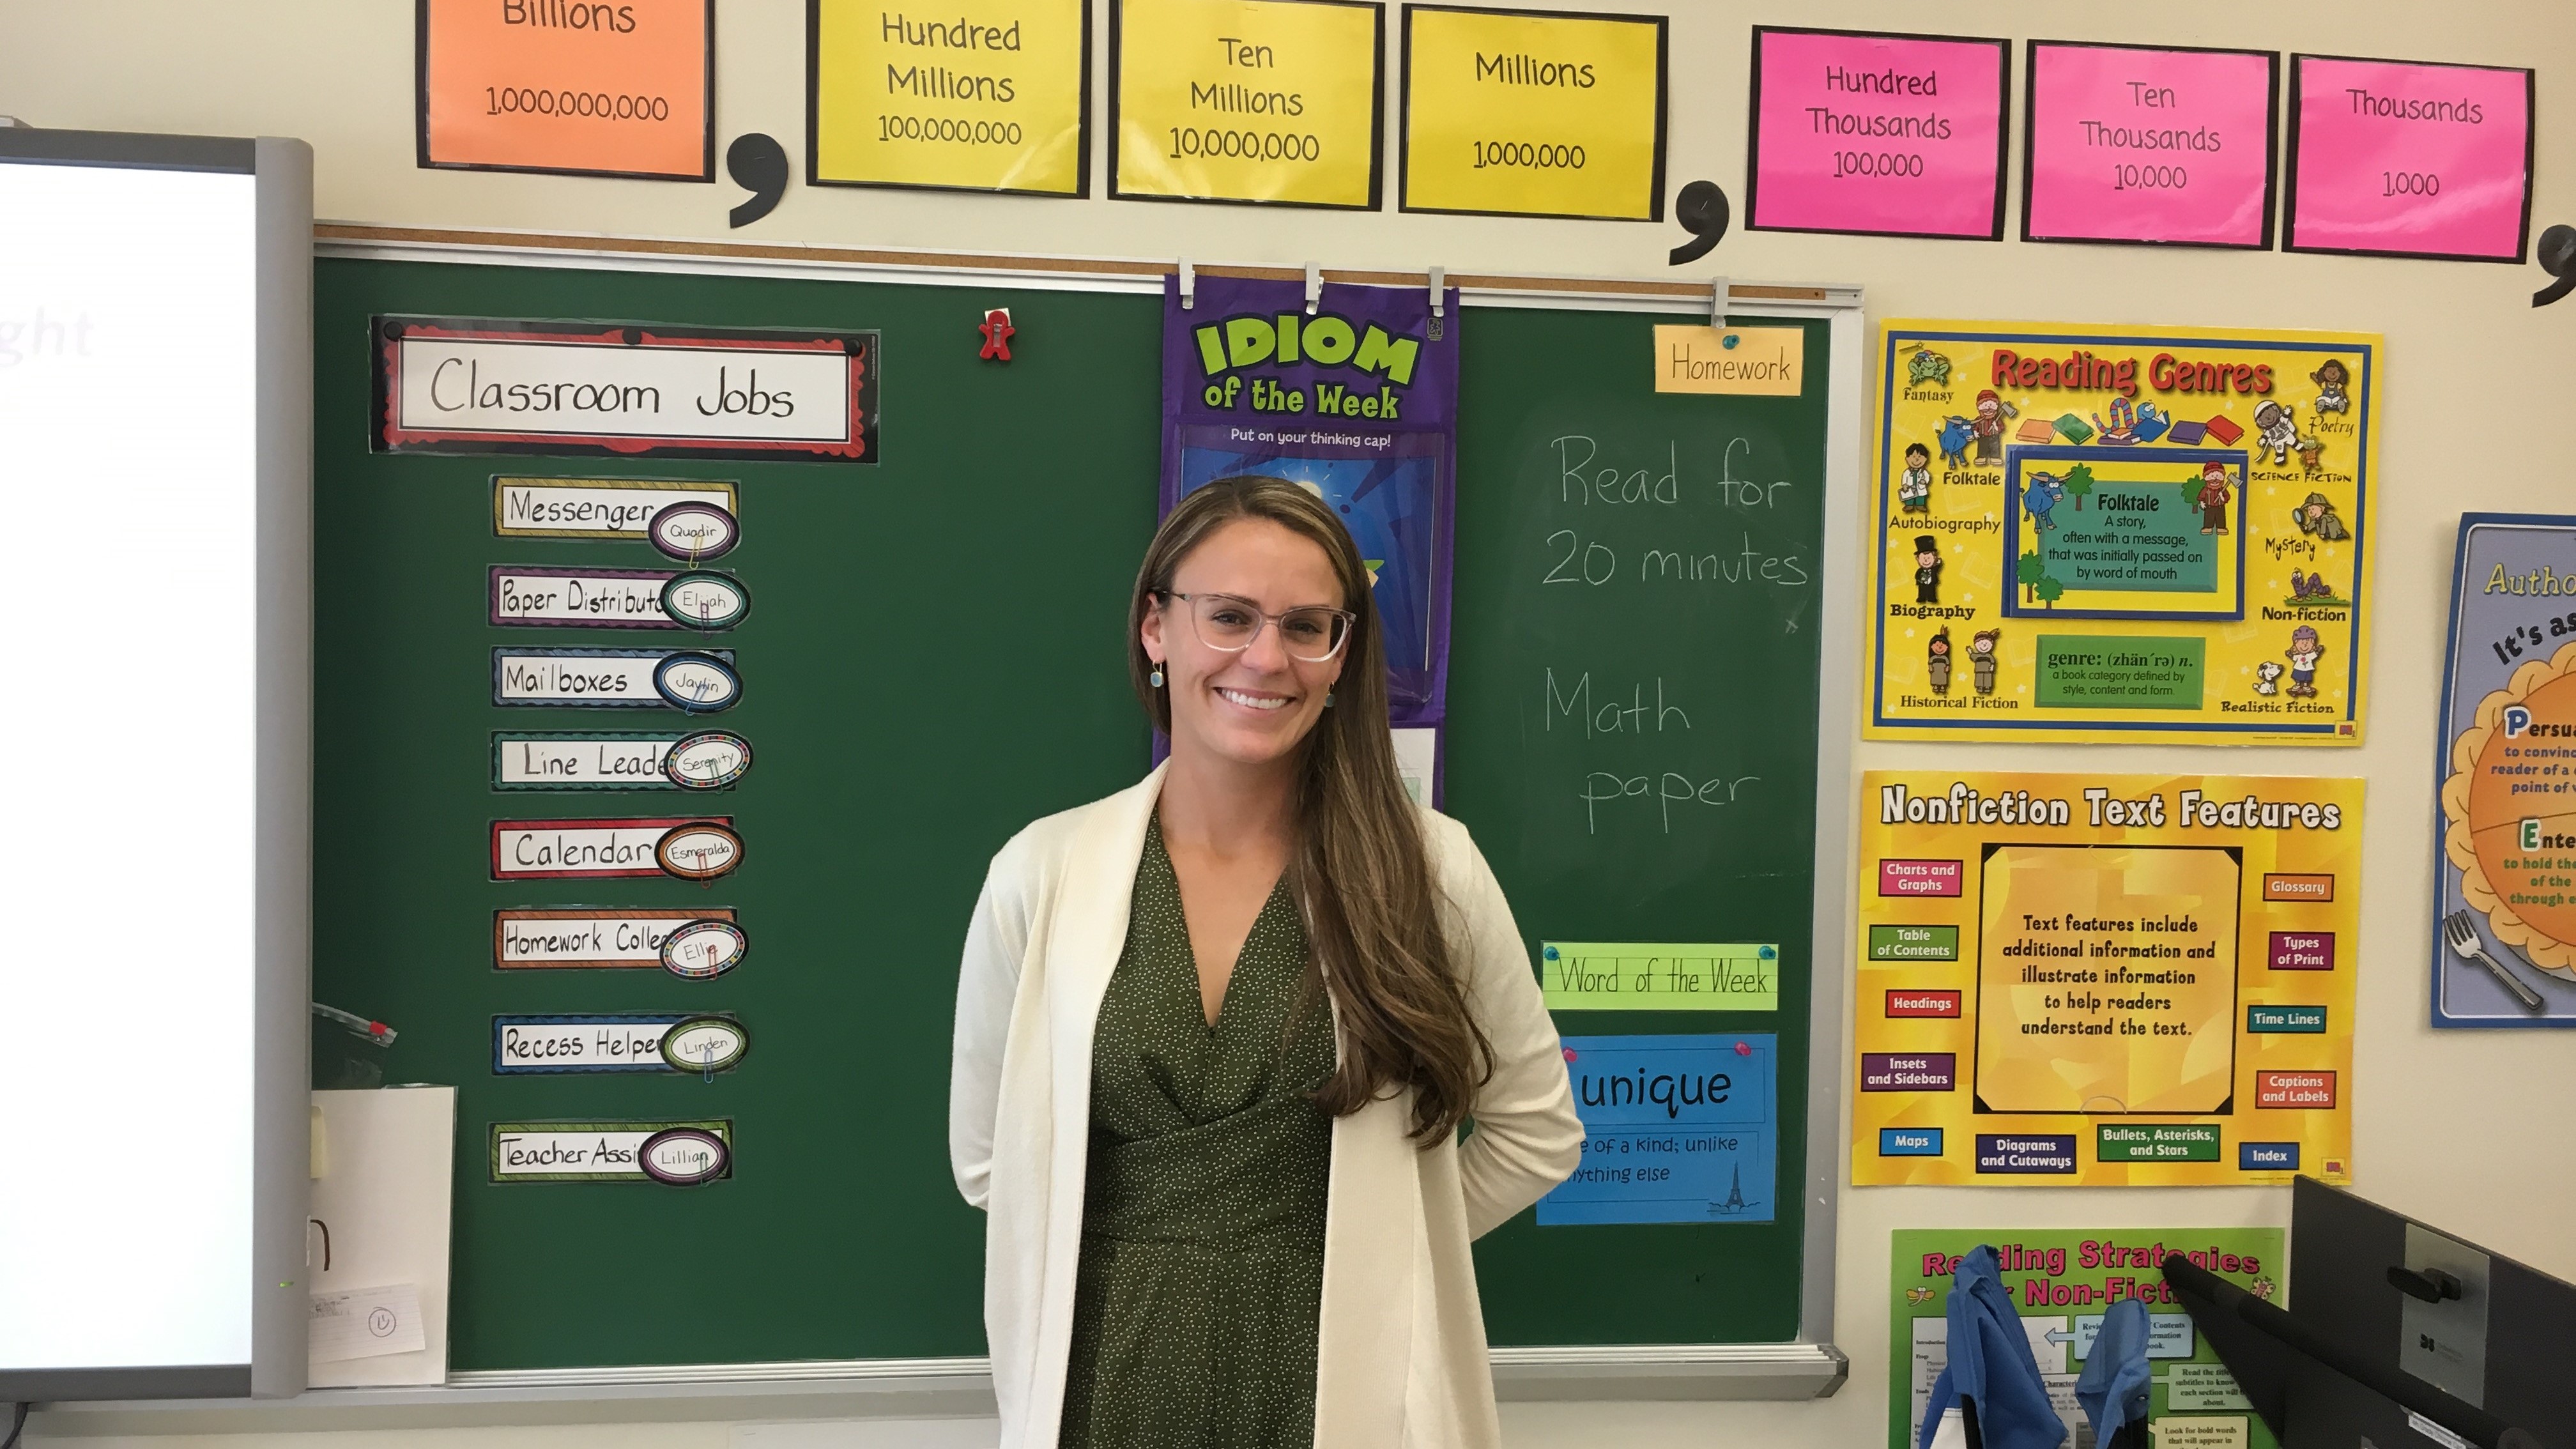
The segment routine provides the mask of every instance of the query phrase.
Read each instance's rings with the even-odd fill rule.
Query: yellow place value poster
[[[1853,1172],[1854,1184],[2171,1186],[2288,1182],[2297,1172],[2347,1182],[2363,782],[2343,778],[1912,772],[1866,773],[1861,838]]]
[[[1087,110],[1090,15],[1088,0],[947,0],[935,13],[843,0],[812,0],[808,37],[809,175],[815,183],[928,187],[1078,196],[1087,193]]]
[[[1882,324],[1870,604],[1865,738],[2356,745],[2361,741],[2378,387],[2385,347],[2375,335],[1901,320]]]
[[[1411,5],[1406,10],[1401,209],[1661,221],[1667,23],[1663,17],[1550,14]]]
[[[1376,209],[1380,201],[1384,6],[1355,0],[1118,0],[1114,19],[1111,196]]]

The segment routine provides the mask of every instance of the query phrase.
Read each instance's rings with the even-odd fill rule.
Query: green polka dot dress
[[[1066,1449],[1304,1449],[1311,1445],[1332,1121],[1309,1100],[1336,1066],[1330,1010],[1321,995],[1305,1000],[1308,947],[1285,881],[1270,894],[1240,952],[1215,1026],[1206,1023],[1178,885],[1156,821],[1149,824],[1125,943],[1096,1022],[1083,1236],[1060,1443]]]

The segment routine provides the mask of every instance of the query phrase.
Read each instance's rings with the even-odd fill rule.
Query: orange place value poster
[[[713,0],[417,0],[418,164],[423,167],[528,171],[702,181],[713,181]]]
[[[2362,781],[2344,778],[1909,771],[1868,772],[1861,835],[1853,1170],[1854,1184],[2166,1186],[2288,1182],[2295,1173],[2348,1182]]]

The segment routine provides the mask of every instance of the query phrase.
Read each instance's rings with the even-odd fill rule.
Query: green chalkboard
[[[956,1198],[944,1153],[948,1042],[959,941],[989,855],[1027,820],[1122,788],[1146,766],[1147,736],[1126,684],[1121,629],[1134,566],[1155,521],[1160,303],[1154,296],[338,259],[317,266],[317,729],[315,998],[397,1027],[383,1079],[460,1086],[449,1351],[455,1370],[980,1355],[981,1217]],[[1779,1018],[1561,1017],[1566,1031],[1778,1031],[1783,1185],[1801,1180],[1816,669],[1815,584],[1543,585],[1567,526],[1634,561],[1643,547],[1812,559],[1819,543],[1822,401],[1655,397],[1643,315],[1477,309],[1466,316],[1448,804],[1477,832],[1529,933],[1567,939],[1778,939],[1788,963]],[[875,465],[388,455],[368,451],[369,317],[386,313],[874,330],[882,335],[881,461]],[[492,790],[493,732],[661,729],[657,712],[493,707],[492,647],[634,647],[611,631],[490,626],[485,571],[496,562],[652,569],[664,562],[643,543],[494,536],[494,475],[720,479],[740,484],[743,542],[727,559],[758,605],[720,644],[737,651],[745,697],[717,721],[754,743],[756,768],[723,796]],[[1773,1226],[1504,1228],[1479,1249],[1492,1336],[1501,1344],[1763,1341],[1796,1332],[1800,1233],[1793,1189]],[[709,887],[664,879],[502,884],[486,878],[492,820],[700,813],[732,815],[746,843],[744,868]],[[709,982],[648,970],[495,971],[496,908],[734,908],[754,943],[742,968]],[[699,1189],[584,1182],[492,1185],[485,1156],[493,1121],[730,1118],[736,1173]],[[738,1014],[755,1044],[740,1070],[724,1075],[494,1075],[494,1015],[705,1011]],[[1688,735],[1582,741],[1549,729],[1542,672],[1589,671],[1598,690],[1664,679],[1692,720]],[[1593,769],[1757,776],[1732,807],[1654,827],[1603,815],[1591,833],[1570,794]],[[1552,439],[1578,434],[1655,475],[1678,466],[1679,506],[1566,505]],[[976,322],[990,306],[1013,309],[1012,363],[979,361]],[[1726,506],[1715,479],[1773,482],[1758,511]],[[1810,374],[1824,375],[1822,325],[1808,339]]]

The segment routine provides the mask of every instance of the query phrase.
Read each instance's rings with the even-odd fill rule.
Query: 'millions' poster
[[[2471,513],[2462,516],[2436,778],[2442,830],[2436,848],[2438,902],[2433,934],[2432,1022],[2439,1027],[2576,1026],[2576,517]]]
[[[2349,745],[2360,742],[2380,340],[2361,334],[2159,331],[2059,324],[1893,321],[1882,326],[1875,559],[1867,572],[1872,624],[1868,739],[2048,740]]]
[[[1914,772],[1868,772],[1861,837],[1853,1177],[1855,1185],[2194,1185],[2287,1182],[2297,1172],[2347,1182],[2363,782],[2339,778]]]

